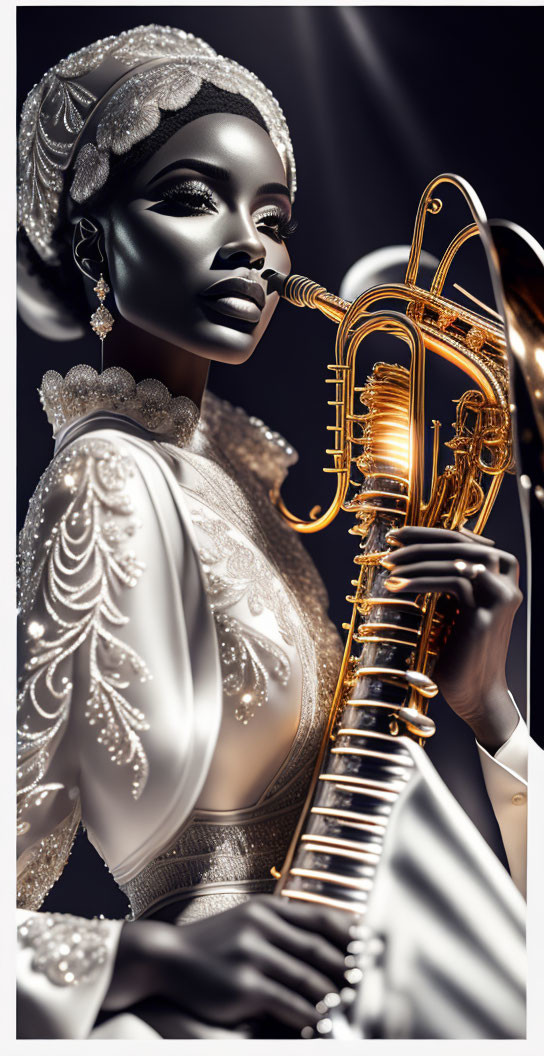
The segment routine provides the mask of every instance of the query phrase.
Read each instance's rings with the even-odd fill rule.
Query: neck
[[[165,384],[173,396],[186,395],[200,408],[207,381],[209,366],[209,360],[189,352],[161,338],[154,336],[121,318],[117,317],[114,328],[104,341],[104,369],[111,366],[122,367],[131,373],[137,382],[150,377],[156,378]]]

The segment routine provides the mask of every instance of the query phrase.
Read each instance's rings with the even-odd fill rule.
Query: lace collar
[[[152,431],[183,446],[191,440],[199,421],[199,410],[193,401],[185,396],[173,397],[166,386],[157,379],[147,379],[137,383],[129,372],[119,367],[110,367],[100,374],[90,365],[80,364],[71,368],[64,378],[57,371],[51,370],[44,375],[39,392],[42,405],[55,434],[63,426],[90,412],[103,409],[125,414]]]
[[[119,367],[110,367],[100,374],[90,365],[81,364],[71,368],[64,378],[56,371],[50,370],[43,377],[39,391],[41,402],[55,436],[62,427],[95,410],[111,410],[130,417],[166,441],[184,447],[205,437],[235,461],[241,461],[254,473],[272,486],[279,486],[290,467],[298,460],[297,452],[279,433],[269,428],[260,418],[248,415],[242,408],[236,407],[207,390],[204,395],[201,414],[192,400],[185,396],[173,397],[166,386],[157,379],[147,379],[138,383],[128,371]]]

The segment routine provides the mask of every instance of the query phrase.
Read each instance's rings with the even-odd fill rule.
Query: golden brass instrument
[[[338,324],[334,363],[328,364],[335,412],[331,466],[324,471],[336,475],[336,493],[325,513],[315,509],[305,521],[288,510],[279,493],[274,497],[280,511],[296,531],[309,534],[328,526],[341,509],[356,515],[351,533],[360,537],[359,573],[347,598],[352,607],[344,655],[328,726],[321,746],[307,800],[282,869],[276,891],[282,895],[364,913],[392,805],[408,779],[411,761],[400,734],[424,744],[435,728],[427,712],[429,701],[439,691],[431,676],[444,628],[436,595],[400,600],[383,588],[388,573],[380,564],[392,545],[387,532],[403,525],[441,526],[459,530],[469,518],[475,518],[473,532],[482,532],[512,458],[507,351],[503,325],[494,311],[485,317],[442,296],[444,283],[457,252],[468,239],[479,233],[493,268],[494,250],[482,205],[468,182],[448,173],[432,180],[420,197],[405,282],[374,287],[349,304],[303,276],[269,274],[269,282],[293,305],[317,309]],[[458,400],[454,437],[445,445],[453,451],[453,463],[439,471],[440,423],[433,422],[432,472],[428,491],[425,495],[425,351],[444,357],[468,375],[474,385]],[[425,222],[443,207],[435,192],[442,183],[455,186],[465,198],[474,218],[447,246],[428,291],[417,284]],[[374,332],[387,332],[405,343],[410,351],[410,368],[378,362],[364,385],[356,385],[357,356],[362,342]],[[405,312],[374,310],[383,300],[402,302]]]

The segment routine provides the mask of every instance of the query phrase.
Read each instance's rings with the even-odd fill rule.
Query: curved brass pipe
[[[412,285],[416,283],[427,213],[435,215],[441,211],[442,205],[441,201],[432,197],[434,191],[442,184],[450,184],[462,193],[471,211],[483,241],[487,244],[489,240],[487,229],[487,218],[480,199],[469,183],[463,178],[451,173],[445,173],[434,178],[427,186],[421,197],[416,216],[410,254],[405,279],[406,285]]]
[[[504,329],[494,322],[442,296],[444,282],[457,252],[467,240],[477,234],[481,236],[491,269],[496,262],[481,201],[467,181],[453,174],[442,174],[429,183],[419,201],[405,282],[384,284],[366,291],[350,303],[301,275],[274,276],[281,281],[281,295],[296,306],[317,309],[338,324],[335,346],[335,362],[327,366],[334,373],[327,381],[335,386],[335,425],[329,427],[335,438],[335,445],[326,452],[333,457],[333,466],[325,468],[324,472],[334,472],[337,477],[336,493],[327,510],[321,515],[305,520],[290,513],[279,493],[273,497],[282,515],[300,533],[314,533],[327,526],[344,505],[350,480],[353,443],[359,442],[353,435],[354,424],[363,422],[364,416],[354,414],[355,366],[359,345],[369,334],[379,331],[386,332],[408,343],[411,348],[411,378],[418,390],[410,409],[410,445],[417,465],[410,465],[409,506],[406,523],[418,524],[425,511],[429,515],[434,506],[430,498],[425,508],[421,507],[423,480],[423,374],[426,348],[444,358],[467,374],[483,394],[487,408],[495,407],[508,426],[509,416]],[[462,193],[475,220],[461,230],[450,243],[442,257],[428,291],[416,285],[427,214],[436,215],[443,205],[433,194],[441,184],[450,184]],[[503,432],[489,444],[504,447],[503,456],[488,466],[478,460],[478,468],[492,477],[476,526],[476,531],[481,531],[488,517],[510,458],[510,449]],[[375,310],[374,306],[385,300],[401,301],[413,318],[398,312]],[[435,443],[433,479],[436,483],[437,447]]]
[[[276,499],[277,507],[296,531],[307,534],[318,532],[333,520],[343,505],[349,484],[353,437],[347,428],[347,423],[363,419],[365,415],[354,415],[354,391],[355,366],[358,349],[365,338],[378,331],[388,333],[406,342],[411,350],[410,385],[410,460],[407,516],[416,517],[420,508],[424,466],[424,448],[423,444],[425,348],[421,333],[413,322],[399,313],[389,312],[365,314],[364,322],[352,335],[348,344],[345,363],[332,365],[331,369],[339,369],[343,375],[337,383],[342,389],[342,401],[337,407],[337,422],[334,435],[341,434],[341,446],[332,452],[335,462],[334,470],[337,475],[337,487],[335,496],[325,513],[313,520],[303,520],[295,517],[286,507],[280,495]],[[349,319],[360,319],[358,300],[351,305],[346,317],[349,329]]]
[[[462,229],[452,240],[446,250],[437,268],[432,282],[430,288],[430,293],[435,296],[441,296],[445,280],[454,258],[461,246],[470,238],[480,233],[477,223],[473,223]]]

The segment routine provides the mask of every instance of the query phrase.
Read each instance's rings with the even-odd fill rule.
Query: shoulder
[[[77,438],[53,458],[42,475],[30,501],[25,521],[18,540],[19,607],[24,611],[32,602],[45,565],[49,562],[58,563],[77,552],[80,558],[102,546],[110,553],[126,548],[122,545],[131,539],[160,499],[158,481],[166,471],[161,458],[153,453],[150,444],[139,442],[117,430],[103,428]]]
[[[267,488],[279,488],[291,466],[298,462],[298,454],[292,445],[278,432],[271,428],[260,418],[216,396],[208,390],[204,396],[200,429],[216,447],[223,451],[232,462],[261,480]]]

